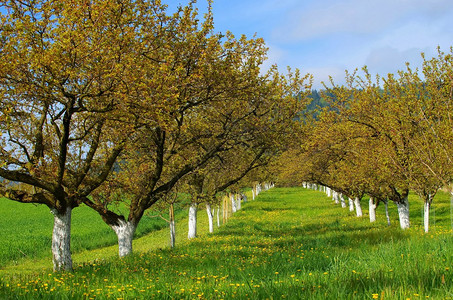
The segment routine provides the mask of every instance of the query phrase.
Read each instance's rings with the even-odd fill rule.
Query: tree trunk
[[[362,217],[363,215],[359,197],[355,197],[354,199],[354,203],[356,211],[357,218],[358,217]]]
[[[70,244],[71,236],[71,218],[72,208],[67,207],[65,213],[61,214],[55,209],[50,210],[54,216],[54,224],[52,236],[52,245],[53,265],[53,269],[55,272],[66,271],[73,271],[72,264],[72,260]]]
[[[338,204],[339,202],[339,198],[338,200],[339,194],[339,193],[335,191],[333,191],[333,199],[335,204]]]
[[[223,196],[223,224],[225,224],[228,218],[229,207],[228,209],[229,198],[228,195],[224,195],[226,196]]]
[[[135,223],[130,221],[126,221],[121,219],[118,221],[118,225],[111,225],[111,227],[117,235],[118,241],[119,256],[124,257],[132,253],[132,243],[136,228],[137,227]]]
[[[331,197],[331,189],[328,187],[326,187],[326,193],[328,197]]]
[[[391,222],[388,209],[388,200],[384,202],[385,204],[385,210],[387,222],[388,226],[391,226]]]
[[[352,211],[350,212],[354,211],[354,202],[349,196],[348,198],[349,207],[349,211]]]
[[[217,227],[220,227],[220,205],[218,205],[217,208]]]
[[[424,229],[425,233],[428,233],[429,231],[429,222],[430,206],[431,206],[429,202],[430,201],[425,201],[424,204]]]
[[[370,223],[371,223],[376,221],[376,203],[375,205],[373,197],[370,197],[369,202],[369,213]]]
[[[401,229],[406,229],[410,227],[409,212],[409,206],[408,197],[406,196],[404,197],[403,197],[402,201],[396,203],[398,210],[400,225]]]
[[[188,231],[188,239],[191,239],[196,238],[197,234],[197,203],[191,203],[190,207],[189,208],[189,221],[188,226],[189,224]]]
[[[232,209],[232,213],[235,213],[237,210],[237,205],[235,199],[234,194],[230,194],[231,205]]]
[[[213,212],[210,204],[208,203],[206,203],[206,208],[208,217],[209,225],[209,232],[212,233],[214,232],[213,217]]]
[[[252,190],[252,200],[255,200],[256,194],[256,185],[253,185]]]
[[[173,202],[170,206],[169,217],[170,235],[170,244],[171,248],[175,248],[176,234],[175,218],[174,213],[174,207]]]
[[[241,208],[242,202],[241,204],[242,198],[240,194],[236,194],[236,200],[237,206],[237,210],[241,210]]]
[[[344,194],[340,193],[339,197],[340,199],[342,209],[343,208],[347,207],[346,206],[345,200],[343,195]]]

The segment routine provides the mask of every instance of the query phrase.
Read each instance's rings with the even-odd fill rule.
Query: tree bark
[[[240,202],[242,202],[242,198],[240,194],[236,194],[236,198],[237,210],[241,210],[242,203]]]
[[[53,269],[55,272],[68,271],[70,272],[73,271],[72,262],[71,250],[70,246],[71,234],[71,217],[72,209],[71,207],[67,207],[64,213],[57,212],[59,211],[55,209],[50,210],[54,216],[54,224],[52,236],[52,245],[53,265]]]
[[[220,227],[220,205],[218,205],[217,208],[217,227]]]
[[[237,210],[237,205],[235,199],[234,194],[230,194],[230,198],[232,207],[232,213],[235,213]]]
[[[431,206],[430,203],[425,201],[424,204],[424,229],[425,233],[428,233],[429,231],[429,224],[430,206]]]
[[[208,203],[206,203],[206,208],[208,217],[209,227],[209,232],[212,233],[214,232],[213,214],[213,211],[210,204]]]
[[[188,226],[189,224],[188,231],[188,239],[192,239],[197,237],[197,203],[191,203],[190,207],[189,208],[189,221]]]
[[[362,217],[363,215],[359,197],[355,197],[354,199],[354,203],[356,211],[357,218],[358,217]]]
[[[342,193],[340,193],[339,196],[341,204],[341,207],[344,208],[346,207],[346,205],[344,197]]]
[[[117,225],[111,225],[111,227],[117,235],[118,241],[118,246],[119,256],[122,257],[132,254],[133,248],[132,250],[132,245],[133,239],[137,225],[133,222],[120,219]]]
[[[385,204],[385,210],[387,222],[388,226],[391,226],[391,222],[388,209],[388,200],[384,202]]]
[[[398,210],[400,225],[401,229],[406,229],[410,227],[409,210],[409,206],[408,197],[406,196],[404,197],[403,197],[401,201],[396,203]]]
[[[229,208],[228,207],[229,199],[228,195],[224,195],[226,196],[223,196],[223,224],[225,224],[228,218],[228,212]]]
[[[335,191],[333,191],[333,199],[335,204],[339,204],[339,200],[338,197],[339,197],[339,193]]]
[[[369,202],[369,213],[370,223],[375,222],[376,220],[376,205],[374,201],[373,197],[370,197]]]
[[[354,211],[354,202],[349,196],[348,198],[349,207],[349,211],[352,211],[350,212]]]
[[[176,235],[176,229],[174,211],[174,207],[173,202],[170,206],[169,214],[169,218],[170,236],[170,247],[173,248],[175,247]]]

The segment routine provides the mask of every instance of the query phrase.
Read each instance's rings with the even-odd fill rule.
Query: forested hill
[[[309,103],[301,114],[307,114],[315,118],[316,118],[319,113],[319,110],[325,107],[329,107],[330,105],[328,99],[334,99],[334,95],[333,95],[329,93],[325,90],[319,90],[313,89],[309,95],[308,96],[309,101],[307,102]]]

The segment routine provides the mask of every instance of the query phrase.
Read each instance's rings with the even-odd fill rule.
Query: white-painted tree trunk
[[[346,205],[344,196],[341,192],[339,195],[341,206],[343,208],[344,208],[348,205]]]
[[[328,186],[326,189],[326,193],[328,197],[332,197],[332,191]]]
[[[132,222],[128,222],[124,220],[119,220],[118,224],[116,225],[111,225],[112,230],[113,229],[117,236],[118,240],[118,245],[119,255],[120,257],[124,257],[132,253],[132,243],[134,234],[136,229],[136,225]]]
[[[170,236],[170,247],[173,248],[175,247],[176,237],[176,227],[174,213],[174,207],[172,203],[170,207],[169,218]]]
[[[206,203],[206,207],[208,218],[209,228],[209,232],[212,233],[214,232],[213,215],[213,212],[210,204],[208,203]]]
[[[236,194],[236,200],[237,206],[237,210],[241,210],[242,203],[240,202],[242,202],[242,198],[240,194]]]
[[[71,236],[71,218],[72,208],[68,207],[63,215],[55,209],[50,210],[54,216],[54,224],[52,236],[52,244],[53,264],[53,268],[55,272],[66,271],[72,271],[72,260],[70,244]]]
[[[232,207],[232,213],[235,213],[237,210],[237,205],[235,199],[234,194],[230,194],[230,199]]]
[[[406,229],[410,227],[409,212],[409,206],[408,197],[406,196],[400,203],[396,203],[398,210],[400,225],[401,229]]]
[[[217,227],[220,227],[220,205],[218,205],[217,208]]]
[[[369,202],[369,213],[370,223],[375,222],[376,220],[376,205],[374,201],[373,197],[370,197]]]
[[[430,206],[431,206],[429,202],[425,202],[424,205],[424,229],[425,233],[428,233],[429,231],[429,224]]]
[[[385,201],[385,210],[387,222],[388,226],[391,226],[391,222],[388,209],[388,201],[389,200]]]
[[[352,211],[350,212],[354,211],[354,201],[349,197],[348,196],[349,211]]]
[[[190,207],[189,208],[189,212],[188,231],[188,239],[191,239],[196,238],[197,234],[197,203],[191,203]]]
[[[333,191],[333,199],[335,204],[339,204],[339,193],[335,191]]]
[[[255,200],[256,196],[256,186],[254,185],[252,189],[252,200]]]
[[[358,217],[362,217],[363,215],[359,197],[355,197],[354,199],[354,203],[356,211],[357,218]]]

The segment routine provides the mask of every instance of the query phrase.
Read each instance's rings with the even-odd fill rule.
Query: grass
[[[110,256],[96,260],[73,258],[78,262],[74,273],[52,273],[47,269],[32,274],[18,273],[1,275],[0,298],[17,299],[129,299],[146,298],[169,299],[365,299],[448,299],[453,297],[452,249],[453,241],[450,214],[450,201],[448,195],[440,194],[436,200],[430,234],[423,234],[422,227],[421,202],[413,195],[410,200],[412,228],[405,231],[399,229],[395,206],[389,205],[393,225],[387,228],[383,207],[378,207],[378,221],[371,225],[366,216],[357,219],[351,212],[336,205],[322,193],[298,188],[275,188],[259,195],[256,201],[250,201],[225,224],[213,234],[202,232],[199,239],[177,245],[176,249],[163,248],[151,251],[136,245],[155,243],[155,239],[145,235],[135,241],[136,254],[121,260]],[[200,228],[206,228],[206,212],[200,211],[201,222]],[[185,235],[182,222],[178,229]]]
[[[51,257],[51,238],[53,226],[53,216],[50,212],[49,208],[43,205],[26,204],[14,202],[4,198],[0,198],[0,240],[5,242],[0,243],[0,268],[13,265],[20,265],[27,261]],[[99,215],[91,209],[85,206],[81,206],[73,210],[72,215],[71,245],[72,253],[77,254],[117,244],[117,237],[111,228],[103,222]],[[136,230],[135,237],[139,238],[157,230],[168,227],[166,221],[151,214],[145,214]],[[185,213],[180,207],[175,217],[180,220],[185,216]]]

